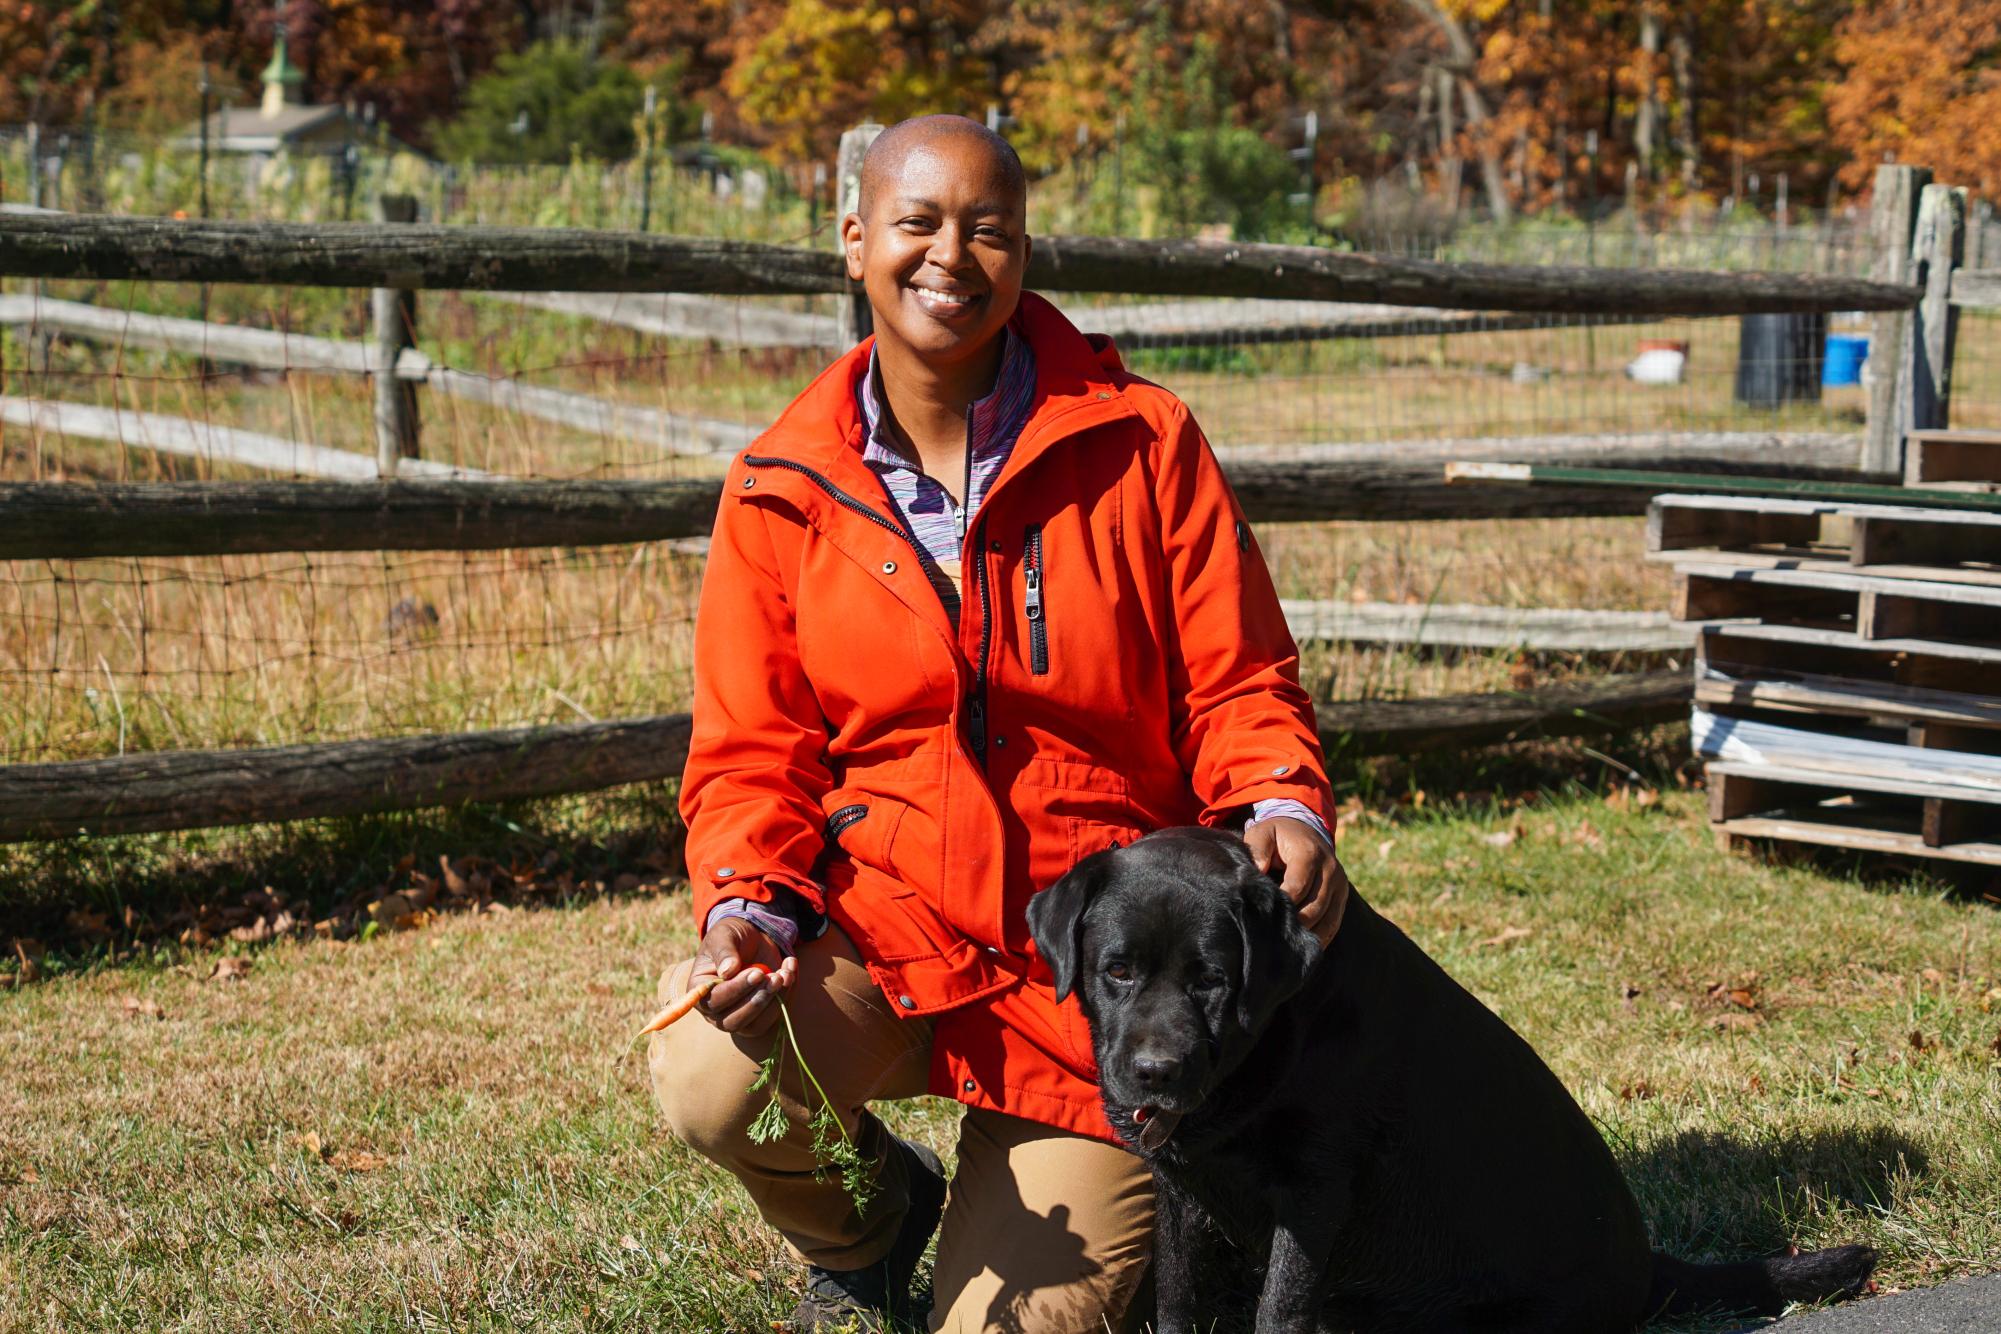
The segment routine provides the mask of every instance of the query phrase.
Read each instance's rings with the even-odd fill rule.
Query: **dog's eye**
[[[1199,976],[1193,984],[1196,989],[1207,991],[1219,989],[1226,985],[1227,978],[1220,972],[1210,971]]]
[[[1130,981],[1131,975],[1128,966],[1122,961],[1114,961],[1106,965],[1105,972],[1108,977],[1117,981]]]

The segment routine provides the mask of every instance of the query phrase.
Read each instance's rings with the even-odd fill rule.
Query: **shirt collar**
[[[1016,404],[1025,409],[1028,396],[1019,392],[1024,375],[1032,381],[1034,362],[1026,341],[1016,335],[1011,326],[1003,326],[1004,347],[1001,367],[992,392],[970,405],[973,419],[972,448],[976,455],[994,442],[1012,437],[999,417],[1002,412]],[[865,425],[863,460],[877,469],[911,468],[916,466],[884,428],[885,415],[878,389],[878,361],[872,344],[866,370],[856,389]]]

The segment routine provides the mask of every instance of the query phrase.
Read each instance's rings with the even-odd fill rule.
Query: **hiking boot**
[[[881,1260],[863,1269],[840,1271],[809,1265],[807,1291],[793,1313],[791,1323],[795,1331],[830,1330],[851,1324],[868,1334],[897,1328],[911,1322],[909,1287],[917,1265],[941,1216],[947,1186],[939,1158],[928,1147],[894,1138],[892,1151],[904,1157],[909,1204],[889,1253]]]

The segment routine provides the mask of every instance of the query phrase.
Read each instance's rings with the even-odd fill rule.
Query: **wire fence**
[[[618,717],[685,708],[700,543],[527,550],[0,562],[0,762],[72,759],[163,749],[328,740]],[[1667,452],[1728,442],[1779,461],[1857,438],[1864,409],[1857,385],[1820,385],[1821,350],[1768,366],[1799,393],[1747,403],[1737,383],[1743,320],[1675,317],[1643,323],[1320,305],[1317,333],[1283,334],[1293,303],[1147,301],[1055,294],[1082,329],[1112,328],[1132,368],[1182,396],[1225,460],[1497,456],[1552,442],[1626,440]],[[372,475],[376,447],[371,376],[327,367],[326,341],[358,346],[370,337],[365,292],[139,282],[11,284],[0,302],[0,479],[85,482]],[[707,337],[650,332],[665,297],[609,297],[582,314],[488,294],[422,293],[415,342],[430,362],[486,384],[485,400],[418,387],[425,462],[520,479],[713,477],[831,358],[832,298],[676,298],[680,318],[709,320]],[[1358,609],[1476,606],[1656,611],[1666,605],[1667,575],[1645,561],[1638,518],[1262,525],[1259,538],[1285,598]],[[1302,673],[1324,701],[1502,689],[1634,665],[1632,653],[1427,650],[1379,632],[1306,647]],[[159,342],[157,316],[282,335],[277,363],[250,365]],[[243,462],[226,430],[292,450],[296,465]],[[558,393],[557,411],[527,391]]]
[[[830,240],[836,219],[835,175],[827,162],[772,162],[750,150],[704,142],[677,144],[626,161],[532,165],[444,163],[363,135],[350,142],[293,145],[279,151],[202,151],[193,139],[0,125],[0,202],[76,211],[300,221],[363,220],[383,192],[415,196],[426,221],[631,229],[797,244]],[[1651,205],[1611,198],[1585,201],[1568,212],[1496,222],[1390,180],[1222,229],[1185,220],[1186,209],[1163,209],[1160,189],[1110,166],[1120,151],[1109,143],[1097,156],[1078,159],[1036,184],[1031,199],[1031,230],[1044,234],[1158,237],[1221,234],[1240,240],[1305,241],[1368,252],[1453,261],[1865,274],[1873,254],[1863,211],[1850,202],[1819,210],[1761,210],[1742,200]]]

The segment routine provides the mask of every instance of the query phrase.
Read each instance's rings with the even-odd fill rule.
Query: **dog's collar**
[[[1164,1112],[1142,1106],[1132,1109],[1131,1117],[1138,1132],[1138,1145],[1144,1152],[1157,1153],[1173,1135],[1178,1126],[1183,1114],[1178,1112]]]

